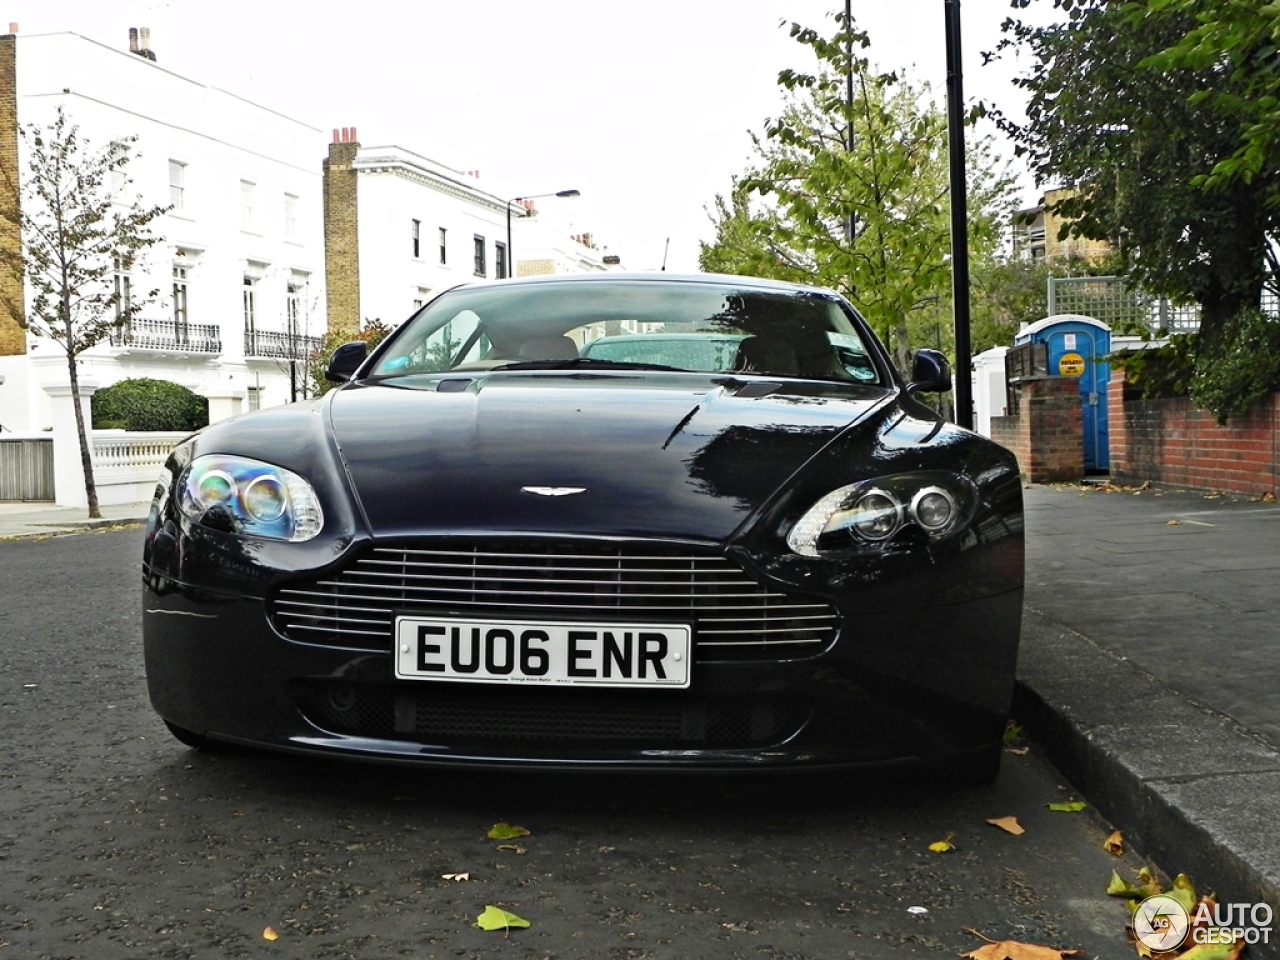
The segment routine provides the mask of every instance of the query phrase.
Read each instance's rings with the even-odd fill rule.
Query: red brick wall
[[[1125,397],[1123,370],[1113,370],[1107,396],[1110,433],[1111,477],[1118,483],[1147,482],[1256,496],[1277,491],[1280,468],[1280,394],[1271,394],[1254,404],[1247,415],[1219,427],[1212,413],[1197,409],[1188,398],[1141,400],[1131,388]]]
[[[1073,378],[1051,377],[1029,377],[1017,383],[1020,394],[1020,415],[992,418],[992,438],[1016,454],[1022,476],[1033,482],[1078,481],[1084,478],[1083,420],[1078,381]]]

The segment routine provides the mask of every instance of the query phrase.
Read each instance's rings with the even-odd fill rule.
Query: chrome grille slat
[[[506,616],[535,619],[672,619],[693,624],[696,646],[716,647],[718,657],[731,648],[812,647],[833,639],[840,617],[829,604],[765,587],[727,558],[655,544],[651,554],[630,545],[529,541],[432,548],[419,546],[377,547],[345,569],[305,583],[289,584],[274,591],[270,604],[272,620],[281,632],[307,642],[349,646],[354,643],[388,651],[393,619],[400,614],[431,616],[462,614],[489,619]]]

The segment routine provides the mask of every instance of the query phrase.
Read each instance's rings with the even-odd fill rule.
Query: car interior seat
[[[799,371],[796,353],[787,342],[781,339],[770,337],[752,336],[742,341],[738,348],[737,358],[733,370],[740,372],[796,376]]]
[[[535,337],[525,341],[520,346],[519,355],[522,359],[545,360],[565,360],[574,359],[579,356],[578,348],[571,338],[563,335]]]

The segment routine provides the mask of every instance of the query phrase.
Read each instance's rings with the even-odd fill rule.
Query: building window
[[[172,298],[173,318],[175,325],[175,332],[179,342],[185,342],[188,330],[188,302],[189,268],[181,265],[175,264],[173,268],[173,294]]]
[[[298,196],[287,193],[284,196],[284,234],[286,239],[294,240],[298,237],[297,222]]]
[[[261,400],[262,388],[258,387],[247,387],[247,405],[249,411],[255,411],[261,409]]]
[[[477,234],[474,238],[474,272],[476,276],[487,277],[486,253],[485,238]]]
[[[411,222],[412,256],[415,259],[419,259],[421,254],[420,244],[421,238],[421,221],[414,218]]]
[[[123,192],[127,185],[128,179],[125,169],[125,165],[129,158],[129,141],[117,140],[110,143],[110,161],[113,165],[111,172],[111,191],[114,196]]]
[[[508,266],[508,260],[506,243],[501,242],[495,242],[495,278],[502,279],[509,277]]]
[[[256,194],[256,184],[241,180],[240,184],[241,204],[241,230],[254,232],[256,224],[256,212],[255,208]]]
[[[446,239],[447,233],[446,228],[440,227],[438,230],[439,262],[442,266],[447,263],[447,250]]]
[[[187,164],[170,159],[169,164],[170,205],[174,211],[182,211],[185,206],[185,173]]]
[[[291,355],[295,355],[299,337],[304,335],[303,324],[303,285],[296,282],[290,282],[287,287],[286,304],[286,313],[287,331],[290,338],[291,350]]]
[[[131,284],[130,263],[117,257],[114,261],[114,306],[115,322],[123,327],[127,326],[131,313]]]
[[[243,290],[242,295],[243,303],[244,325],[246,340],[251,341],[247,346],[254,346],[253,341],[256,330],[256,279],[246,276],[243,281]]]

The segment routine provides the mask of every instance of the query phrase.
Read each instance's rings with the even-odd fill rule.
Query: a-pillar
[[[44,389],[51,399],[53,456],[54,464],[54,489],[55,501],[59,506],[88,508],[88,502],[71,383],[43,383]],[[96,381],[80,378],[78,382],[79,396],[83,418],[92,454],[92,436],[90,399],[100,386]]]

